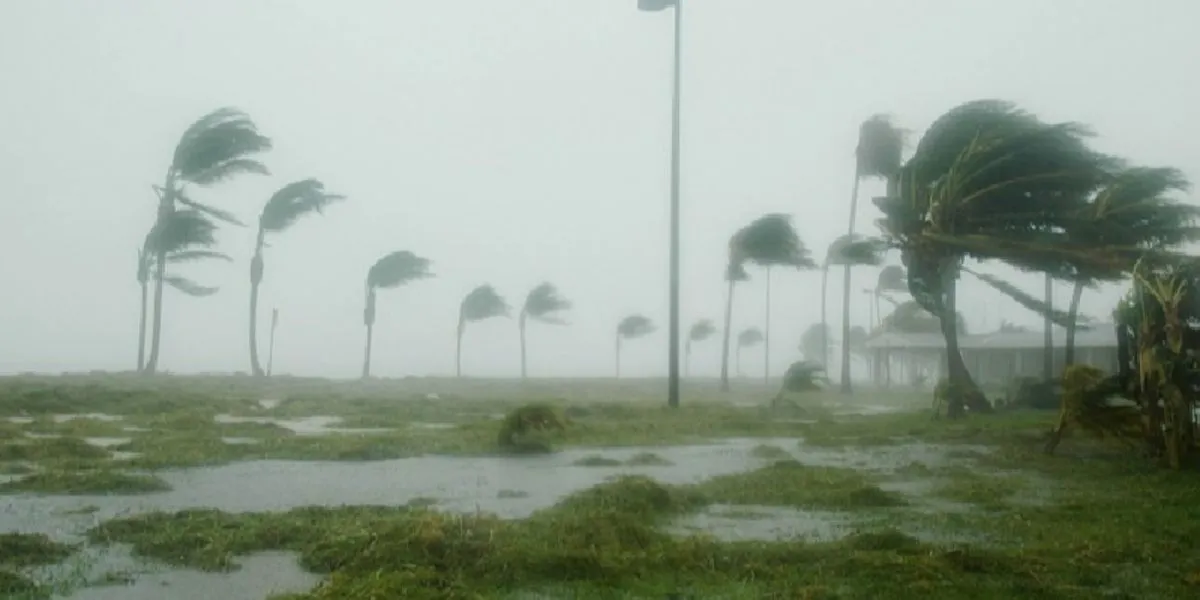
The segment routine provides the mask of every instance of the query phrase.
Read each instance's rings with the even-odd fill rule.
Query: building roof
[[[1043,331],[1003,332],[998,331],[984,334],[962,335],[959,339],[959,348],[976,350],[995,349],[1040,349],[1044,347]],[[892,332],[878,335],[866,341],[866,347],[872,349],[941,350],[946,346],[942,334],[932,333],[909,334]],[[1110,323],[1097,323],[1085,328],[1076,329],[1075,348],[1115,348],[1117,344],[1115,326]],[[1065,333],[1057,327],[1053,341],[1056,348],[1065,348]]]

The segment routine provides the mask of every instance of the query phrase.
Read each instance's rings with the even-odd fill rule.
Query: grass
[[[55,542],[44,534],[0,533],[0,566],[19,569],[33,566],[57,564],[73,554],[76,550],[76,546]]]
[[[108,425],[47,421],[51,414],[94,412],[121,414],[121,425],[155,429],[122,434],[133,441],[114,450],[142,452],[133,465],[151,467],[220,463],[253,458],[368,460],[436,452],[464,456],[493,454],[498,423],[492,416],[531,401],[552,403],[573,420],[555,447],[667,445],[730,437],[804,437],[809,444],[860,455],[867,469],[806,465],[804,445],[791,451],[767,444],[751,450],[761,468],[687,485],[663,485],[644,477],[624,476],[574,494],[522,520],[440,512],[426,501],[403,507],[309,507],[274,513],[231,513],[201,509],[109,520],[87,533],[92,543],[130,543],[135,554],[173,564],[218,571],[237,568],[238,557],[265,550],[293,551],[305,568],[326,576],[321,587],[286,600],[349,598],[528,598],[530,593],[590,600],[625,597],[658,599],[676,593],[696,598],[979,599],[1191,598],[1199,596],[1200,480],[1194,473],[1167,473],[1106,445],[1077,436],[1065,440],[1057,457],[1040,453],[1040,438],[1056,418],[1050,413],[1016,412],[956,421],[933,421],[926,413],[832,418],[819,405],[830,399],[814,395],[805,413],[815,424],[710,402],[717,395],[696,389],[697,400],[674,412],[646,399],[645,384],[612,382],[583,385],[466,383],[428,380],[344,384],[282,380],[267,384],[248,378],[106,380],[100,391],[37,391],[37,387],[88,387],[96,378],[62,382],[21,378],[20,382],[0,381],[0,415],[29,413],[35,423],[0,425],[0,452],[25,452],[9,462],[33,463],[40,473],[129,473],[94,468],[111,462],[109,455],[75,456],[79,443],[23,439],[35,427],[79,440]],[[861,516],[857,532],[838,541],[723,542],[708,536],[667,534],[669,523],[712,504],[793,507]],[[292,418],[320,413],[342,416],[346,427],[385,427],[391,431],[362,435],[300,436],[275,426],[213,423],[216,413]],[[941,461],[915,462],[890,471],[869,457],[897,452],[911,441],[949,446]],[[927,483],[930,497],[884,490],[889,481]],[[623,462],[597,454],[606,464],[655,464],[650,450]],[[254,437],[258,444],[226,445],[221,437]],[[286,401],[265,410],[256,401],[269,395]],[[411,427],[412,423],[454,423],[454,429]],[[506,489],[497,495],[517,499],[526,492]],[[955,510],[933,500],[961,502]],[[1039,505],[1024,501],[1038,491]]]
[[[48,471],[35,472],[22,478],[0,484],[0,494],[26,493],[69,495],[90,495],[94,494],[117,495],[133,495],[167,491],[171,489],[165,481],[154,475],[131,473],[105,469],[95,470]]]

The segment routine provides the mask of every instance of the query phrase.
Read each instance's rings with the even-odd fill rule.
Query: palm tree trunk
[[[274,308],[272,311],[272,318],[270,327],[268,360],[266,374],[269,378],[273,372],[273,358],[275,343],[275,337],[278,321],[278,309]]]
[[[465,331],[465,320],[461,315],[460,318],[457,329],[456,344],[456,377],[461,378],[462,376],[461,360],[462,354],[462,345],[463,335]]]
[[[769,383],[770,365],[770,347],[771,313],[771,271],[770,266],[767,266],[765,276],[766,283],[765,304],[764,346],[764,383]]]
[[[619,332],[615,339],[615,375],[618,380],[621,375],[621,337]]]
[[[1044,345],[1043,368],[1043,379],[1048,382],[1053,379],[1054,350],[1053,345],[1053,322],[1048,313],[1044,319]],[[1045,303],[1048,310],[1053,310],[1053,282],[1051,277],[1048,272],[1045,276]]]
[[[165,249],[155,252],[154,302],[150,354],[143,371],[146,374],[152,374],[156,372],[160,354],[163,304],[163,290],[166,273],[166,252]],[[173,214],[175,210],[173,191],[175,184],[169,173],[164,188],[161,194],[157,217],[157,223],[165,223]]]
[[[145,363],[145,341],[147,322],[148,282],[144,280],[140,282],[141,293],[139,317],[139,326],[138,347],[137,370],[139,373],[143,370]]]
[[[521,377],[523,380],[527,378],[526,360],[526,330],[527,314],[523,309],[518,320],[520,347]]]
[[[965,364],[958,342],[957,312],[956,305],[956,277],[948,275],[943,278],[944,294],[944,304],[942,313],[939,318],[946,344],[947,360],[947,375],[950,385],[950,390],[947,406],[947,417],[952,418],[962,417],[965,413],[964,406],[974,412],[992,413],[992,408],[975,382]]]
[[[731,277],[728,284],[723,336],[721,376],[721,391],[726,392],[730,391],[729,378],[729,359],[733,298],[735,282]]]
[[[690,377],[690,361],[692,345],[692,340],[688,339],[685,343],[684,354],[684,377]]]
[[[828,338],[827,309],[827,292],[829,269],[828,257],[822,268],[821,301],[821,339],[823,347],[822,357],[823,365],[827,370],[830,360],[829,352],[830,348]]]
[[[850,322],[851,266],[846,263],[843,270],[843,303],[841,369],[841,384],[840,391],[844,394],[852,394],[852,389],[850,377],[851,373],[849,340],[850,336]],[[861,176],[856,166],[856,169],[852,191],[848,235],[854,234],[857,211],[857,201]]]
[[[253,376],[260,377],[265,374],[260,364],[257,343],[257,324],[259,289],[263,274],[263,267],[262,248],[264,240],[264,233],[261,228],[258,233],[255,254],[252,259],[250,276],[251,284],[249,309],[250,313],[248,329],[251,366]]]
[[[367,332],[365,346],[364,359],[362,373],[362,379],[370,378],[371,354],[373,338],[373,325],[375,321],[375,302],[376,298],[374,288],[367,287],[366,298],[364,313],[364,323]]]
[[[1073,285],[1072,295],[1068,311],[1069,317],[1065,337],[1065,350],[1064,369],[1069,367],[1074,364],[1075,346],[1075,337],[1077,325],[1077,316],[1083,288],[1082,282],[1076,281]]]

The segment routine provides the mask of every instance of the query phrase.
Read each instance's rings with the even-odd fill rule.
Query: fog
[[[155,215],[155,193],[182,131],[203,114],[227,104],[245,110],[276,145],[264,158],[272,176],[245,176],[193,194],[252,223],[273,191],[293,180],[316,176],[347,200],[271,239],[260,303],[263,345],[272,306],[280,310],[275,372],[338,377],[357,376],[363,356],[363,282],[369,265],[388,252],[407,249],[432,259],[437,277],[379,293],[372,372],[381,376],[452,374],[458,303],[472,287],[490,282],[515,306],[535,284],[550,280],[575,304],[566,327],[530,325],[529,369],[532,376],[606,376],[612,373],[616,321],[635,311],[653,318],[660,331],[623,347],[623,375],[665,374],[666,360],[671,13],[638,13],[634,0],[279,1],[42,0],[0,3],[0,113],[0,172],[5,182],[0,209],[0,372],[133,369],[138,321],[137,250]],[[1096,147],[1151,166],[1176,166],[1200,182],[1200,138],[1194,135],[1200,90],[1191,80],[1200,47],[1194,33],[1200,7],[1194,0],[1058,0],[1054,2],[707,0],[688,5],[683,31],[682,322],[722,317],[727,240],[734,230],[766,212],[789,212],[816,259],[846,230],[858,124],[873,113],[888,113],[917,137],[938,114],[978,97],[1009,99],[1049,120],[1077,120],[1096,128]],[[205,299],[166,291],[161,368],[175,372],[247,370],[248,276],[254,229],[222,227],[220,248],[237,261],[187,267],[187,274],[222,291]],[[777,373],[797,357],[800,333],[820,318],[820,273],[774,271],[771,369]],[[464,374],[513,377],[520,372],[515,318],[471,325],[464,345]],[[1037,328],[1041,319],[966,276],[958,300],[972,330],[993,329],[1003,319]],[[764,323],[762,270],[737,291],[734,330]],[[1107,318],[1121,288],[1113,286],[1084,295],[1081,313]],[[720,364],[719,339],[695,348],[692,373],[715,376]],[[884,187],[874,180],[862,187],[858,231],[873,232],[878,213],[868,200]],[[1042,277],[989,264],[985,269],[1039,294]],[[852,319],[868,324],[867,297],[855,292]],[[839,322],[840,273],[830,291],[830,322]],[[855,291],[872,284],[878,270],[855,269]],[[761,373],[760,352],[743,356],[746,370]],[[1150,32],[1152,43],[1131,43],[1130,31]]]

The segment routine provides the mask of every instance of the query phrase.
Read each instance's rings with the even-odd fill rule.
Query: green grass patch
[[[783,460],[750,472],[715,477],[699,485],[698,490],[713,501],[727,504],[787,506],[815,509],[847,510],[899,506],[906,503],[898,495],[883,491],[858,471],[851,469],[805,465],[794,460]]]
[[[19,568],[34,566],[57,564],[73,554],[76,550],[75,546],[56,542],[43,534],[7,533],[0,533],[0,567]]]
[[[94,494],[117,495],[133,495],[167,491],[171,489],[165,481],[153,475],[130,473],[106,470],[60,471],[47,471],[37,472],[19,479],[0,484],[0,493],[32,493],[58,495],[90,495]]]

